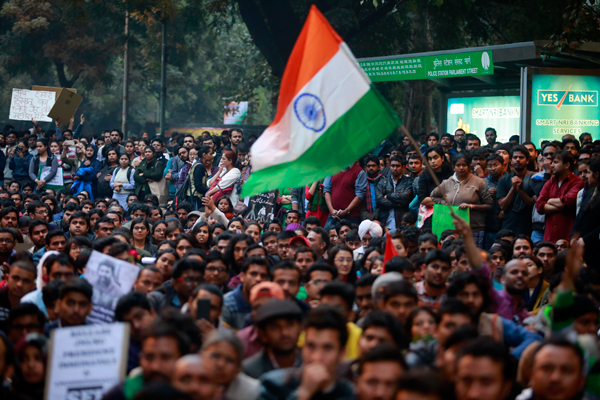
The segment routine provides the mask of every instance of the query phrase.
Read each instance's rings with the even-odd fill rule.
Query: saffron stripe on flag
[[[281,84],[276,115],[272,125],[279,122],[295,96],[338,51],[340,44],[344,42],[326,19],[316,7],[312,5],[307,19],[296,42],[286,65]]]
[[[356,66],[352,55],[344,44],[335,55],[300,91],[286,110],[282,119],[276,124],[270,125],[252,147],[252,156],[253,172],[275,165],[292,161],[301,156],[303,152],[310,148],[321,135],[325,134],[331,125],[351,109],[370,89],[369,81],[363,78],[362,70]],[[322,103],[325,120],[325,127],[318,132],[305,128],[294,113],[295,103],[298,97],[307,93],[317,95]]]

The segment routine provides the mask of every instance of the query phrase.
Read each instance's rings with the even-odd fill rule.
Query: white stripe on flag
[[[295,160],[307,150],[322,135],[326,132],[333,123],[347,112],[361,98],[370,90],[370,81],[357,64],[348,49],[343,44],[334,56],[298,93],[293,99],[280,122],[276,125],[268,127],[251,148],[253,170],[260,170],[271,166],[288,162]],[[298,118],[294,110],[297,98],[305,94],[315,95],[323,105],[325,118],[325,126],[321,129],[321,124],[316,128],[319,132],[307,128]]]

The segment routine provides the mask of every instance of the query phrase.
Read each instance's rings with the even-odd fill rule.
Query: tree
[[[0,14],[10,29],[0,37],[2,45],[2,65],[9,74],[17,74],[25,71],[35,76],[47,75],[53,68],[60,86],[70,88],[77,82],[88,88],[100,82],[107,85],[113,79],[108,70],[111,62],[119,52],[123,38],[122,19],[116,17],[122,14],[122,5],[115,0],[102,1],[96,0],[89,1],[81,0],[54,0],[50,2],[39,0],[10,0],[4,3]]]

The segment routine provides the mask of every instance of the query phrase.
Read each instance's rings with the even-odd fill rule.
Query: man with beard
[[[458,153],[452,148],[453,146],[453,140],[452,136],[448,133],[445,133],[441,135],[440,143],[443,148],[445,152],[451,155],[455,155]]]
[[[13,207],[6,207],[0,211],[0,227],[5,228],[18,228],[19,213],[17,209]]]
[[[504,217],[502,225],[502,229],[508,229],[513,231],[516,235],[520,234],[531,235],[532,229],[532,211],[535,204],[534,194],[532,180],[533,173],[527,170],[527,166],[529,159],[529,153],[527,149],[522,146],[514,146],[511,152],[511,160],[513,171],[500,179],[498,183],[496,196],[499,206],[504,212]]]
[[[495,147],[494,146],[497,142],[497,133],[495,129],[491,127],[488,127],[485,132],[485,136],[487,143],[485,147],[491,150]]]
[[[396,220],[396,216],[400,217],[406,212],[408,212],[408,208],[414,196],[413,183],[413,178],[403,175],[404,164],[401,157],[391,157],[390,162],[390,169],[391,173],[389,177],[382,179],[377,188],[376,197],[377,205],[380,209],[379,214],[379,219],[388,229],[395,229],[398,225]]]
[[[466,144],[466,133],[464,129],[458,128],[454,133],[454,146],[457,153],[460,153],[465,150]]]
[[[496,291],[496,301],[498,309],[498,315],[514,321],[516,316],[518,320],[521,324],[523,320],[530,316],[526,309],[523,297],[528,289],[528,268],[524,261],[513,259],[504,266],[502,281],[504,288],[502,291]]]
[[[150,326],[144,337],[142,344],[140,358],[141,373],[128,378],[123,382],[119,383],[103,396],[103,400],[131,400],[139,390],[150,383],[159,382],[170,382],[174,373],[177,360],[190,352],[190,342],[189,337],[162,319],[157,319]]]
[[[568,239],[576,216],[576,208],[577,194],[585,186],[580,177],[571,172],[575,169],[575,159],[571,152],[565,150],[556,152],[552,160],[552,170],[553,176],[549,181],[545,183],[536,202],[536,208],[539,213],[546,216],[545,221],[544,240],[549,241],[554,243],[560,239]]]
[[[115,307],[119,298],[124,295],[114,281],[114,265],[107,261],[100,264],[97,271],[98,278],[94,284],[93,303],[94,305],[111,310]]]
[[[258,309],[255,322],[257,326],[259,339],[264,344],[264,349],[243,361],[243,367],[244,373],[258,380],[264,373],[277,369],[296,367],[301,366],[300,353],[296,345],[302,329],[302,312],[298,305],[289,300],[270,300]]]
[[[111,131],[106,139],[106,143],[98,149],[98,155],[97,157],[99,161],[103,160],[105,155],[109,149],[113,148],[117,150],[119,154],[125,154],[125,148],[121,144],[123,137],[123,133],[115,129]]]
[[[378,185],[383,178],[383,176],[380,172],[380,168],[379,159],[375,156],[371,155],[364,158],[366,166],[367,179],[366,194],[364,203],[362,204],[360,216],[361,220],[369,219],[370,220],[376,220],[379,213],[379,208],[376,202],[376,190]]]
[[[231,130],[231,139],[229,149],[233,151],[233,152],[237,152],[237,147],[239,146],[243,139],[243,132],[240,128],[236,128]]]

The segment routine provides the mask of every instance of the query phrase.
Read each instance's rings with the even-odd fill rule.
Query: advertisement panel
[[[599,112],[598,103],[598,94],[600,90],[600,76],[555,75],[532,75],[531,125],[531,141],[539,146],[543,140],[561,140],[565,134],[571,134],[578,138],[581,133],[589,132],[595,140],[600,136]]]
[[[474,134],[480,138],[482,145],[486,145],[485,135],[485,131],[489,126],[497,130],[497,141],[504,143],[509,141],[510,136],[519,134],[520,124],[520,96],[484,96],[482,97],[469,97],[449,98],[447,112],[447,132],[453,134],[456,129],[460,128],[464,129],[466,133]]]

